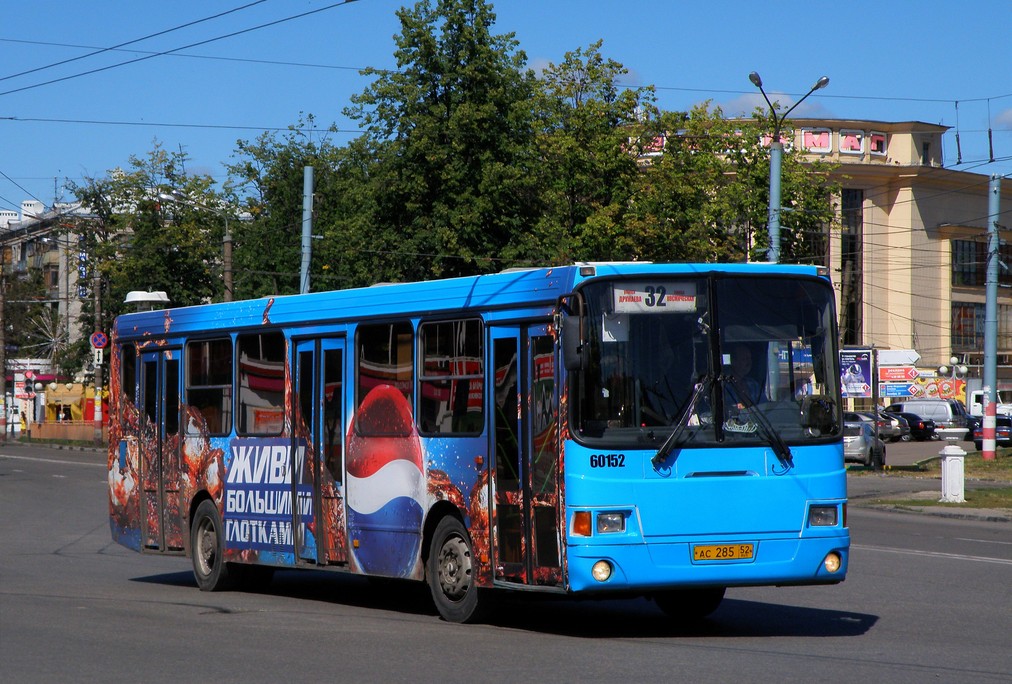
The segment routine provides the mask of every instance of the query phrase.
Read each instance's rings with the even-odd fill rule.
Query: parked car
[[[883,441],[894,442],[901,441],[905,436],[909,441],[910,428],[905,419],[897,414],[889,414],[882,411],[861,412],[860,415],[865,416],[872,420],[877,422],[878,434]]]
[[[876,438],[871,421],[860,420],[855,422],[844,421],[844,462],[858,462],[868,467],[878,470],[884,467],[886,460],[886,445],[880,438]]]
[[[912,413],[897,413],[896,415],[904,418],[907,422],[910,432],[904,439],[907,441],[911,440],[922,441],[935,439],[935,431],[936,427],[934,421],[924,418]]]
[[[1012,445],[1012,417],[1005,415],[997,415],[995,431],[996,446],[1008,447]],[[983,426],[977,426],[973,432],[973,442],[978,450],[982,449],[983,443]]]
[[[961,428],[966,428],[970,430],[965,437],[967,441],[971,440],[972,430],[975,421],[967,412],[962,403],[954,399],[909,399],[886,407],[885,412],[890,413],[912,413],[935,422],[936,429]]]

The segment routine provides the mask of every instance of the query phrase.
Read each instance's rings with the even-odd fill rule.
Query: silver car
[[[875,436],[871,421],[844,421],[844,462],[857,462],[874,469],[879,470],[884,467],[886,459],[886,447],[884,442]]]

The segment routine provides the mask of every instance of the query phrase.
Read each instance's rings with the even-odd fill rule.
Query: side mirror
[[[823,433],[831,433],[836,425],[836,405],[830,398],[824,395],[810,395],[803,397],[801,405],[801,422],[803,427]]]
[[[587,355],[584,351],[584,346],[581,333],[582,319],[578,316],[565,316],[562,321],[562,341],[563,363],[565,368],[570,371],[585,370],[588,364]]]

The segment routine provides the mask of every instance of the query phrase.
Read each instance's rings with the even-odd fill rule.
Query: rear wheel
[[[657,592],[654,596],[655,602],[660,609],[670,617],[682,620],[698,620],[706,617],[712,613],[718,608],[724,597],[726,589],[725,587],[708,587]]]
[[[476,621],[479,617],[478,590],[472,556],[472,548],[468,533],[460,521],[452,516],[446,516],[439,522],[433,534],[426,566],[426,577],[434,603],[441,617],[450,622],[464,623]]]
[[[197,507],[191,526],[191,549],[194,574],[199,588],[203,591],[218,591],[230,587],[229,565],[224,562],[222,524],[216,507],[212,501],[206,499]]]

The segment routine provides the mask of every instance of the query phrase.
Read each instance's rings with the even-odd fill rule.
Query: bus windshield
[[[798,445],[839,436],[839,375],[833,350],[835,331],[834,296],[829,282],[813,278],[718,274],[707,277],[666,277],[656,280],[592,282],[582,288],[584,349],[588,351],[583,370],[574,374],[571,397],[578,438],[591,443],[602,441],[610,445],[647,448],[667,440],[676,429],[677,446],[768,445],[773,440]]]

